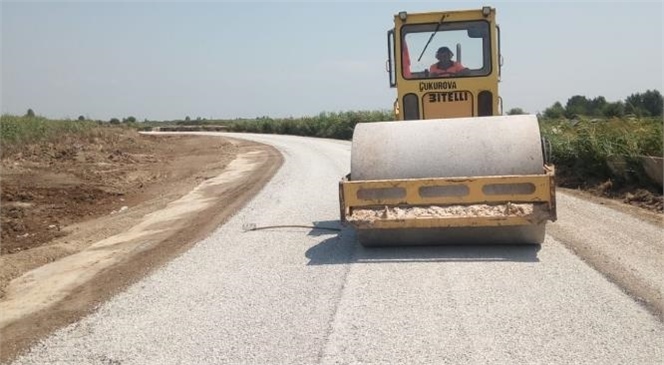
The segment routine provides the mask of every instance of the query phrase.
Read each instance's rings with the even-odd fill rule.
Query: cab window
[[[401,37],[402,76],[407,79],[486,76],[491,73],[491,48],[489,23],[485,21],[471,21],[469,22],[444,22],[438,27],[439,23],[416,24],[405,24],[401,30]]]

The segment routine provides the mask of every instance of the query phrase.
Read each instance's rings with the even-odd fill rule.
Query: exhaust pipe
[[[456,56],[457,54],[456,61],[460,63],[461,63],[462,57],[461,49],[461,45],[462,44],[458,43],[456,45]]]

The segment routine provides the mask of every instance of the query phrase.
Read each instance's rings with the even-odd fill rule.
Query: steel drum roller
[[[351,180],[373,180],[442,177],[466,177],[541,174],[544,163],[538,121],[535,115],[521,115],[519,116],[504,116],[413,121],[363,123],[359,124],[355,128],[351,150]]]
[[[538,119],[533,115],[520,115],[390,122],[363,123],[356,126],[351,147],[351,169],[350,180],[384,180],[418,178],[442,178],[542,174],[544,162]],[[530,226],[492,227],[469,227],[418,229],[369,229],[359,231],[359,239],[365,246],[398,244],[479,243],[501,244],[524,243],[540,243],[544,240],[545,228],[544,223]]]

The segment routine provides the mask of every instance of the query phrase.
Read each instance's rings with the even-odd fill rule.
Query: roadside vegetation
[[[644,156],[653,156],[661,159],[664,154],[664,137],[662,113],[664,105],[661,93],[655,89],[633,94],[620,101],[610,102],[601,96],[590,98],[580,95],[571,96],[565,104],[557,101],[538,115],[542,133],[550,148],[549,158],[557,167],[558,182],[561,186],[594,191],[600,195],[618,196],[628,191],[643,189],[659,197],[656,203],[661,211],[662,186],[644,171],[643,162]],[[71,133],[81,133],[93,136],[100,131],[100,127],[116,127],[144,130],[205,130],[294,135],[347,140],[351,140],[355,124],[360,123],[395,120],[391,110],[326,112],[313,116],[294,118],[273,118],[266,116],[256,118],[224,120],[186,117],[180,120],[139,122],[132,116],[124,118],[113,118],[108,121],[91,121],[81,116],[76,120],[50,120],[37,116],[30,109],[25,116],[3,115],[0,121],[3,156],[22,144],[31,144],[52,140]],[[506,113],[512,115],[529,113],[521,108],[513,108]]]
[[[649,90],[643,93],[632,94],[623,101],[609,102],[603,97],[588,98],[580,95],[570,97],[565,105],[557,101],[538,116],[543,137],[550,143],[550,157],[563,178],[562,182],[571,187],[587,187],[612,179],[611,185],[617,187],[626,184],[637,184],[650,187],[653,182],[644,174],[640,159],[644,156],[664,156],[663,146],[662,95],[656,90]],[[353,127],[360,122],[388,121],[394,118],[391,111],[350,111],[338,113],[322,113],[314,117],[276,119],[267,117],[248,120],[222,121],[230,131],[260,133],[286,134],[351,140]],[[528,114],[522,108],[512,108],[507,114]]]
[[[664,102],[659,90],[649,90],[645,92],[633,94],[621,101],[609,102],[603,97],[588,98],[580,95],[570,97],[564,106],[558,101],[538,115],[543,135],[551,145],[551,160],[556,165],[559,184],[566,187],[593,190],[599,195],[614,196],[624,196],[627,201],[635,195],[660,195],[660,200],[651,202],[662,211],[662,196],[661,176],[658,184],[652,176],[653,171],[647,172],[645,167],[658,159],[660,168],[659,172],[653,172],[661,175],[661,165],[664,154],[664,145],[663,116]]]
[[[314,117],[310,117],[279,119],[274,119],[267,117],[258,118],[254,120],[234,121],[228,125],[230,131],[262,133],[288,134],[293,135],[350,140],[352,136],[355,125],[359,123],[373,122],[393,120],[395,118],[390,111],[345,111],[347,112],[329,113],[321,113]]]
[[[541,121],[542,134],[551,145],[551,161],[555,164],[562,183],[567,186],[587,188],[610,180],[610,187],[619,188],[623,185],[632,184],[656,189],[656,184],[644,171],[643,160],[649,156],[660,158],[664,155],[662,145],[663,127],[662,118],[602,119],[581,118],[570,120],[562,119]]]
[[[72,120],[49,120],[42,117],[26,115],[22,116],[2,115],[0,118],[0,142],[2,146],[3,155],[23,145],[32,144],[47,141],[54,140],[66,135],[87,133],[97,126],[95,122]]]
[[[610,102],[601,96],[590,98],[580,95],[571,96],[565,104],[557,101],[538,115],[542,134],[550,146],[550,161],[557,166],[558,185],[569,188],[587,190],[601,196],[619,197],[628,203],[635,199],[640,204],[662,212],[662,187],[644,170],[644,159],[653,156],[660,159],[664,155],[663,146],[664,139],[662,113],[664,105],[661,93],[655,89],[640,93],[635,93],[620,101]],[[321,113],[316,116],[297,118],[278,118],[262,117],[253,119],[176,121],[177,125],[197,126],[214,125],[222,126],[227,130],[235,132],[282,134],[350,140],[354,126],[358,123],[395,120],[391,110],[376,111],[351,111],[332,113]],[[514,108],[505,113],[511,115],[529,113],[521,108]]]
[[[51,143],[60,143],[64,140],[75,140],[79,143],[86,141],[93,143],[97,140],[116,141],[120,133],[135,132],[135,123],[125,121],[124,123],[112,121],[107,122],[88,120],[83,117],[73,120],[53,120],[37,115],[30,109],[25,115],[19,116],[7,114],[0,116],[0,143],[1,151],[0,156],[3,158],[17,153],[24,152],[27,146],[45,145]]]

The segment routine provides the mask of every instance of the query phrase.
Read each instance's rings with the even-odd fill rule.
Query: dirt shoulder
[[[642,221],[660,225],[664,228],[664,215],[661,206],[662,196],[648,192],[647,197],[643,200],[629,199],[643,190],[634,190],[634,193],[625,193],[624,196],[613,196],[607,197],[600,193],[593,191],[587,191],[579,189],[562,188],[558,186],[557,190],[575,197],[589,201],[593,203],[606,206],[613,209],[627,214]],[[640,197],[647,194],[641,193]],[[652,200],[656,203],[651,204]]]
[[[664,215],[656,211],[614,199],[599,197],[595,193],[570,189],[558,188],[559,193],[559,217],[564,214],[564,219],[550,225],[548,233],[601,274],[620,288],[664,322],[664,277],[661,273],[662,258],[664,258],[664,240],[661,233],[664,229]],[[598,209],[598,204],[610,209]]]
[[[2,254],[0,258],[0,305],[3,314],[0,326],[0,362],[8,362],[40,338],[63,326],[74,322],[92,311],[100,304],[144,276],[180,254],[208,235],[256,194],[281,166],[282,157],[274,148],[242,140],[203,136],[139,135],[131,130],[91,140],[71,140],[31,147],[22,153],[2,158]]]

